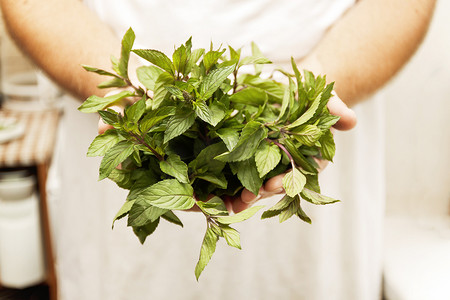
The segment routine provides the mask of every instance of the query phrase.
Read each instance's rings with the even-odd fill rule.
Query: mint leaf
[[[262,105],[268,100],[268,96],[266,92],[263,90],[259,88],[253,87],[248,87],[244,89],[235,93],[229,97],[230,101],[234,103],[240,103],[248,105],[258,106]]]
[[[186,107],[184,107],[177,110],[176,114],[171,117],[170,118],[167,124],[167,127],[164,136],[164,143],[166,143],[172,139],[182,134],[190,128],[194,124],[195,120],[195,115],[194,111]]]
[[[129,212],[135,201],[133,200],[129,201],[126,201],[117,213],[113,221],[112,228],[114,228],[114,225],[115,221],[120,219],[126,216]]]
[[[198,201],[196,202],[199,207],[202,211],[208,215],[213,216],[217,216],[228,215],[228,211],[223,201],[219,197],[215,196],[206,202]]]
[[[135,34],[134,32],[130,27],[125,34],[122,40],[121,55],[118,65],[118,74],[125,78],[128,78],[128,65],[130,53],[131,50],[135,40]]]
[[[314,204],[319,205],[324,205],[332,203],[339,202],[339,200],[334,199],[330,197],[323,195],[309,189],[305,188],[301,193],[301,197],[307,201]]]
[[[299,194],[303,189],[306,183],[306,177],[296,168],[292,168],[283,178],[282,183],[283,187],[285,190],[286,194],[292,197],[294,197]]]
[[[218,222],[222,224],[226,224],[226,225],[240,222],[244,221],[250,218],[251,217],[262,208],[265,206],[252,206],[236,214],[229,216],[223,216],[217,217],[217,222]]]
[[[177,48],[174,52],[172,57],[174,69],[179,73],[184,74],[186,68],[188,57],[187,51],[185,46],[181,44],[181,46]]]
[[[129,170],[113,169],[108,178],[109,179],[116,183],[120,188],[127,189],[131,189],[132,185],[134,184],[134,180],[132,178],[132,171]]]
[[[218,237],[209,226],[205,234],[201,248],[199,259],[197,264],[195,268],[195,275],[197,280],[197,282],[199,278],[204,269],[209,262],[216,249],[216,245],[218,238]]]
[[[244,161],[240,162],[233,163],[233,165],[237,170],[237,176],[240,181],[242,185],[255,195],[259,195],[259,191],[264,181],[260,178],[254,158],[251,158]]]
[[[260,177],[263,178],[266,174],[272,170],[277,166],[281,159],[281,155],[279,147],[274,144],[270,144],[267,142],[261,142],[255,153],[255,160],[258,172]]]
[[[290,124],[286,126],[284,126],[288,129],[294,128],[304,124],[305,123],[311,119],[314,115],[320,103],[321,99],[320,95],[316,97],[316,98],[306,112],[301,115],[297,120]]]
[[[273,217],[279,215],[283,210],[287,209],[292,201],[294,201],[295,198],[285,195],[281,200],[277,202],[274,206],[267,210],[262,213],[261,219],[264,219]]]
[[[321,154],[323,158],[329,161],[333,161],[333,158],[335,154],[335,144],[334,140],[333,135],[330,130],[327,130],[322,136],[319,141],[321,145]]]
[[[113,170],[134,152],[134,145],[132,142],[125,140],[119,142],[113,146],[107,151],[102,160],[100,164],[100,171],[99,180],[101,180],[108,177]]]
[[[170,210],[161,216],[161,217],[167,221],[169,222],[180,226],[183,227],[183,224],[179,218]]]
[[[167,174],[176,178],[179,182],[184,183],[189,183],[188,172],[188,166],[181,159],[179,155],[174,154],[170,154],[165,160],[161,161],[160,160],[160,165],[161,171]]]
[[[121,140],[121,138],[118,134],[116,130],[112,129],[110,129],[103,133],[104,134],[99,135],[93,140],[88,149],[87,155],[88,157],[103,156],[108,152],[108,150]]]
[[[216,69],[210,72],[203,80],[201,85],[199,89],[200,99],[206,100],[206,99],[210,98],[213,94],[225,80],[235,69],[235,65],[231,65]]]
[[[146,100],[142,99],[130,106],[126,108],[124,113],[127,120],[128,121],[132,122],[137,123],[142,116],[145,112],[146,106],[145,101]]]
[[[169,73],[173,76],[175,75],[175,70],[171,60],[163,53],[161,51],[150,49],[135,49],[137,50],[132,50],[134,53],[146,60],[166,71]]]
[[[160,75],[164,72],[163,70],[157,67],[153,66],[142,66],[138,68],[137,68],[136,72],[139,82],[143,84],[147,89],[154,91],[155,87],[156,81]]]
[[[322,131],[315,125],[303,125],[305,126],[298,127],[293,130],[292,130],[291,134],[293,134],[294,138],[300,142],[301,143],[307,146],[314,146],[319,139],[322,135]]]
[[[204,101],[200,100],[199,100],[194,103],[196,115],[201,119],[207,123],[212,124],[212,115],[213,115],[211,111]]]
[[[133,227],[133,230],[135,234],[138,238],[141,243],[143,245],[147,237],[153,233],[156,229],[159,223],[159,217],[156,221],[149,223],[143,226],[137,226]]]
[[[139,199],[134,202],[129,212],[128,219],[128,226],[143,226],[151,222],[155,222],[159,217],[167,212],[167,209],[164,209],[153,206],[143,199]]]
[[[225,49],[221,51],[210,51],[205,54],[203,58],[203,63],[206,70],[209,71],[209,70],[213,65],[217,63],[218,59],[222,56],[225,51]]]
[[[234,247],[238,249],[241,249],[240,239],[240,235],[238,231],[234,229],[227,225],[221,224],[219,224],[222,234],[226,241],[228,245]]]
[[[217,174],[217,175],[213,173],[203,173],[205,174],[200,174],[196,176],[198,178],[209,182],[214,184],[218,187],[222,189],[226,189],[228,184],[226,179],[224,175],[222,174]]]
[[[237,129],[229,128],[220,128],[216,133],[222,140],[225,144],[228,150],[231,151],[237,144],[239,140],[239,133]]]
[[[111,105],[127,97],[131,97],[134,96],[134,92],[128,91],[121,91],[123,92],[106,97],[99,97],[95,95],[88,97],[82,104],[78,109],[80,111],[84,113],[93,113],[102,110]]]
[[[193,197],[193,191],[192,187],[188,184],[178,182],[176,179],[167,179],[158,182],[149,187],[144,190],[137,196],[137,200],[143,199],[149,204],[160,208],[167,209],[185,210],[190,208],[195,205],[195,201]]]
[[[119,76],[115,74],[105,70],[93,67],[86,65],[82,65],[83,68],[87,71],[95,73],[101,75],[105,76],[109,76],[117,78],[119,78]]]
[[[227,152],[216,157],[216,159],[226,162],[242,161],[247,159],[254,155],[256,148],[259,144],[267,135],[267,128],[263,127],[261,123],[255,121],[251,121],[243,128],[241,136],[238,142],[234,148],[229,152]]]

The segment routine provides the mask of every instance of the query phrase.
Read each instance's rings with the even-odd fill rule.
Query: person
[[[186,226],[181,232],[172,225],[163,226],[142,247],[122,223],[110,231],[110,221],[126,197],[111,182],[96,182],[98,163],[83,156],[94,136],[97,118],[75,112],[79,103],[70,98],[65,99],[65,120],[61,129],[60,154],[61,198],[56,205],[57,215],[55,241],[57,245],[59,282],[61,299],[253,299],[379,299],[381,292],[381,236],[384,197],[383,172],[383,99],[367,99],[390,79],[408,60],[418,47],[426,32],[434,7],[434,0],[401,1],[397,0],[338,0],[266,1],[200,0],[193,3],[179,0],[161,1],[118,0],[113,2],[102,0],[55,0],[27,1],[1,0],[4,19],[10,33],[25,52],[51,77],[79,99],[106,92],[95,88],[105,78],[83,71],[80,64],[110,69],[110,54],[119,55],[120,37],[130,25],[136,33],[137,47],[154,48],[167,53],[192,35],[195,48],[208,47],[211,41],[229,44],[236,48],[254,41],[277,66],[285,65],[292,55],[300,66],[335,81],[336,92],[343,101],[335,97],[329,109],[343,118],[340,129],[351,129],[355,124],[354,114],[347,106],[354,108],[358,117],[358,126],[349,133],[336,133],[337,152],[334,163],[322,172],[320,180],[324,194],[342,199],[342,203],[324,207],[304,207],[313,220],[312,226],[293,219],[280,225],[274,219],[263,222],[254,218],[240,225],[243,249],[240,253],[226,247],[219,248],[197,284],[193,272],[204,228],[194,212],[180,215]],[[248,206],[258,196],[246,194],[232,206],[238,211]],[[280,188],[279,183],[265,184],[265,192],[273,192]]]

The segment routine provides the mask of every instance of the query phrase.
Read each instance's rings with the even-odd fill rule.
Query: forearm
[[[328,80],[335,81],[336,91],[348,105],[354,105],[384,85],[408,60],[416,50],[425,35],[433,12],[435,0],[361,0],[351,9],[328,31],[324,38],[305,61],[307,68],[310,64],[313,70],[317,65],[320,72],[327,75]]]
[[[120,40],[114,36],[110,29],[93,14],[79,0],[1,0],[1,4],[5,23],[11,35],[23,51],[57,83],[82,100],[92,94],[102,95],[105,91],[97,89],[96,85],[105,79],[100,76],[86,71],[80,65],[85,64],[109,70],[111,65],[109,58],[111,54],[120,54]]]

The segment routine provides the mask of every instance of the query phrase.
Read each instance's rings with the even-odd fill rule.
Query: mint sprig
[[[218,240],[222,238],[230,246],[241,249],[239,232],[229,225],[247,220],[260,210],[262,206],[251,207],[239,213],[230,215],[223,201],[224,197],[238,195],[244,187],[256,195],[266,179],[286,172],[282,183],[286,194],[276,205],[262,213],[262,219],[278,216],[281,223],[295,215],[305,222],[312,223],[301,205],[303,200],[318,205],[333,203],[337,200],[321,194],[318,182],[318,166],[315,159],[333,160],[335,145],[330,129],[340,118],[330,114],[326,106],[333,89],[333,83],[327,85],[325,76],[315,76],[306,69],[301,73],[292,58],[292,74],[281,70],[288,84],[261,76],[263,64],[271,63],[253,42],[251,56],[241,58],[241,49],[224,49],[192,49],[192,39],[175,49],[171,57],[155,49],[133,49],[134,33],[130,28],[123,38],[120,59],[112,58],[114,73],[85,65],[85,70],[112,78],[98,88],[127,88],[114,96],[103,97],[91,96],[78,109],[87,113],[97,112],[112,128],[95,138],[88,149],[88,156],[102,156],[99,172],[99,179],[108,178],[130,192],[113,221],[128,217],[128,224],[142,243],[156,230],[161,219],[183,227],[175,211],[197,207],[206,220],[206,231],[195,272],[197,280],[213,255]],[[141,86],[132,85],[128,73],[128,60],[133,53],[148,61],[150,65],[139,67],[136,72]],[[130,97],[141,99],[126,107],[122,115],[106,107]],[[254,74],[241,74],[240,67],[251,64],[256,68]]]

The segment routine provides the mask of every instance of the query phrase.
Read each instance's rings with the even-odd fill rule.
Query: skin
[[[364,100],[381,87],[395,75],[414,53],[425,36],[435,5],[435,0],[360,0],[330,29],[312,52],[298,63],[302,67],[310,70],[317,74],[327,74],[328,80],[335,81],[335,90],[340,97],[332,97],[328,105],[330,112],[342,118],[334,127],[339,130],[350,130],[356,125],[356,116],[350,107]],[[79,66],[83,64],[92,65],[106,70],[110,69],[109,55],[120,56],[120,38],[116,37],[107,26],[78,0],[0,0],[6,27],[21,49],[56,82],[82,101],[93,93],[102,96],[108,91],[95,88],[104,79],[97,75],[85,71]],[[267,180],[257,196],[245,189],[238,198],[227,199],[226,203],[230,210],[238,212],[246,208],[262,197],[283,192],[281,183],[282,175]],[[137,66],[137,62],[131,62],[130,75]],[[99,124],[99,131],[105,131],[104,124]]]

